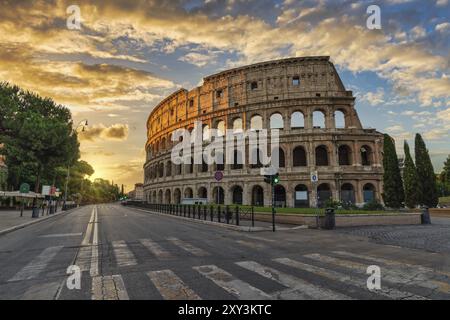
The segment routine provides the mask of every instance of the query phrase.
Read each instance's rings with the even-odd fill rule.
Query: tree
[[[387,207],[396,208],[401,208],[404,200],[404,190],[398,161],[398,157],[396,152],[394,140],[388,135],[384,133],[384,151],[383,164],[384,168],[383,183],[383,187],[384,191],[382,195],[384,202]]]
[[[435,207],[438,203],[438,193],[437,189],[436,178],[431,160],[427,149],[425,143],[422,138],[420,134],[416,134],[415,139],[415,153],[417,173],[421,188],[421,196],[419,200],[420,204],[425,205],[429,207]]]
[[[416,207],[419,203],[419,200],[421,196],[420,184],[419,182],[415,165],[411,156],[409,146],[405,140],[404,144],[405,164],[403,173],[403,177],[405,194],[405,203],[407,207],[412,208]]]
[[[442,183],[450,185],[450,155],[449,155],[444,163],[444,167],[440,175],[440,179]]]

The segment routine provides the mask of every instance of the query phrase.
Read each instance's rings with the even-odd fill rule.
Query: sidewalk
[[[20,210],[5,210],[7,211],[0,210],[0,235],[19,229],[26,226],[30,224],[36,223],[46,219],[62,213],[61,208],[58,208],[58,213],[46,216],[47,211],[46,209],[43,217],[42,214],[42,209],[39,214],[39,218],[31,218],[32,213],[31,210],[24,210],[22,218],[20,215]],[[69,211],[64,211],[64,213],[67,212]]]

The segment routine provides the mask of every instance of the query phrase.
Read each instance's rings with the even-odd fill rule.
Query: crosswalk
[[[107,261],[110,272],[104,276],[102,267],[93,263],[94,258],[102,260],[102,250],[98,243],[80,247],[74,262],[86,276],[90,276],[91,298],[97,300],[126,300],[133,296],[134,285],[129,283],[129,273],[139,273],[145,276],[141,286],[147,286],[151,292],[157,292],[159,296],[149,295],[150,299],[181,300],[192,300],[209,299],[207,287],[223,292],[225,297],[248,300],[293,299],[347,300],[369,297],[375,299],[409,299],[420,300],[432,298],[434,293],[450,300],[450,276],[447,271],[441,271],[430,268],[380,256],[343,251],[314,252],[302,254],[291,254],[285,257],[265,257],[230,261],[230,259],[211,259],[218,253],[210,252],[201,245],[193,244],[179,238],[169,237],[158,241],[148,238],[130,242],[119,240],[111,241],[108,245],[112,254]],[[36,279],[46,272],[46,268],[57,255],[61,253],[63,246],[44,248],[40,253],[6,282],[11,283]],[[375,264],[381,267],[381,289],[367,289],[367,267]],[[242,246],[243,250],[249,248],[260,249],[264,244],[252,242],[251,238],[233,240],[237,246]],[[91,237],[96,238],[94,217]],[[147,253],[143,259],[141,250],[145,250]],[[173,263],[181,259],[184,263]],[[30,295],[29,289],[23,296]]]

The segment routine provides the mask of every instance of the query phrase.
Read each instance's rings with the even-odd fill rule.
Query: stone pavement
[[[20,215],[20,210],[0,210],[0,233],[5,230],[27,223],[38,220],[42,218],[42,211],[41,209],[39,218],[31,218],[32,213],[31,210],[24,210],[22,218]],[[44,215],[46,217],[46,211]],[[58,212],[60,212],[60,207]]]
[[[450,218],[432,218],[432,225],[418,225],[396,226],[381,226],[359,227],[345,228],[337,229],[336,232],[366,237],[371,241],[377,243],[397,246],[442,253],[450,253]]]

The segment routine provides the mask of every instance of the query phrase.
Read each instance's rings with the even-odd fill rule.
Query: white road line
[[[117,264],[119,267],[123,267],[132,266],[137,264],[137,262],[134,255],[128,247],[125,241],[121,240],[117,241],[113,241],[112,244]]]
[[[192,268],[201,274],[229,293],[238,298],[242,300],[264,300],[271,299],[271,296],[260,290],[241,280],[235,278],[229,273],[221,269],[214,265],[206,265],[202,266],[194,267]]]
[[[408,273],[407,270],[397,270],[386,268],[382,268],[381,271],[382,280],[393,283],[405,285],[414,285],[434,290],[438,290],[448,294],[448,284],[437,281],[433,281],[422,274],[412,273]],[[350,269],[356,272],[366,274],[367,268],[370,264],[366,264],[319,254],[309,254],[304,256],[306,257],[321,262],[337,265],[337,266]]]
[[[84,246],[79,249],[79,250],[74,264],[78,266],[78,268],[79,266],[81,271],[89,271],[91,266],[91,259],[92,249],[89,247]]]
[[[130,300],[122,278],[121,275],[113,275],[111,276],[97,276],[92,278],[92,300]]]
[[[201,298],[191,289],[174,273],[170,270],[162,270],[158,271],[151,271],[147,273],[150,279],[157,289],[161,295],[165,300],[201,300]]]
[[[291,267],[309,272],[314,274],[331,280],[340,282],[351,285],[370,292],[375,294],[387,297],[391,299],[410,299],[417,300],[426,299],[426,298],[411,293],[398,290],[393,288],[389,288],[383,285],[380,290],[370,290],[367,288],[366,279],[365,278],[357,279],[348,275],[342,273],[316,266],[308,264],[303,263],[298,261],[287,258],[278,258],[273,260],[274,261],[285,265]]]
[[[39,237],[46,238],[61,237],[65,237],[80,236],[83,234],[81,233],[67,233],[63,234],[54,234],[42,235]]]
[[[35,258],[28,264],[24,267],[12,278],[7,281],[16,281],[33,279],[37,277],[46,267],[49,263],[59,252],[64,246],[56,246],[54,247],[50,247],[45,249]]]
[[[93,207],[90,219],[86,230],[84,238],[81,245],[84,246],[89,245],[91,238],[92,230],[95,219],[95,207]]]
[[[334,291],[310,284],[302,279],[292,276],[272,268],[265,266],[253,261],[243,261],[235,263],[244,268],[283,285],[289,288],[291,290],[282,290],[275,296],[285,299],[304,299],[337,300],[348,300],[352,298]]]
[[[162,247],[155,242],[150,239],[139,239],[140,243],[145,247],[153,254],[159,259],[167,259],[171,257],[171,254],[163,249],[162,248]]]
[[[97,207],[94,207],[94,218],[92,224],[93,222],[93,237],[91,251],[91,262],[90,273],[91,277],[95,277],[99,275],[99,258],[98,237],[98,218]]]
[[[202,256],[206,256],[210,254],[204,250],[189,244],[184,241],[181,241],[181,240],[177,238],[172,237],[167,239],[167,240],[171,242],[177,246],[194,255],[197,256],[201,257]]]

